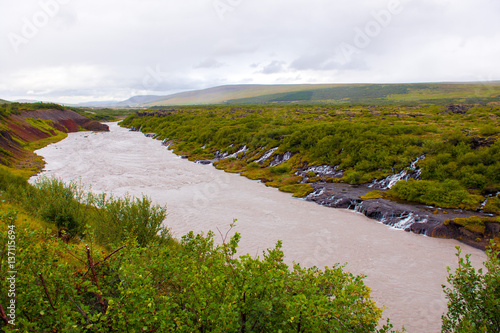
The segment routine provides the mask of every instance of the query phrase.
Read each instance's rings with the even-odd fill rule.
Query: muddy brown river
[[[178,238],[189,231],[202,232],[219,229],[225,233],[233,219],[238,219],[234,231],[242,233],[240,252],[258,256],[266,249],[274,246],[277,240],[282,240],[287,263],[297,262],[307,266],[325,267],[338,263],[347,263],[346,269],[356,274],[366,274],[365,282],[371,289],[378,306],[385,306],[384,317],[389,317],[398,328],[404,325],[409,332],[440,332],[441,316],[446,310],[446,301],[441,285],[446,283],[446,266],[457,267],[456,246],[460,245],[465,253],[469,253],[475,266],[479,267],[486,257],[483,252],[455,241],[431,238],[393,229],[352,211],[329,208],[294,198],[290,195],[235,174],[228,174],[209,165],[201,165],[181,159],[161,145],[160,141],[147,138],[142,134],[121,128],[115,123],[110,123],[110,133],[81,132],[70,134],[67,139],[37,151],[46,161],[44,175],[58,177],[66,181],[78,181],[95,192],[106,192],[121,195],[128,193],[135,196],[148,195],[156,203],[167,206],[168,216],[165,223]]]

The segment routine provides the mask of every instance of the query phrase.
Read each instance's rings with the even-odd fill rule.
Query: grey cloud
[[[500,78],[500,68],[497,64],[500,53],[500,22],[497,17],[500,9],[500,2],[488,0],[400,0],[402,11],[392,17],[380,32],[370,37],[370,42],[346,58],[338,49],[343,42],[355,46],[356,28],[362,31],[376,20],[373,13],[387,10],[390,0],[354,0],[349,2],[282,0],[267,1],[261,0],[231,2],[234,8],[221,20],[211,0],[170,1],[158,0],[100,0],[69,1],[30,37],[22,34],[24,25],[32,23],[33,14],[42,11],[39,0],[2,1],[2,12],[6,12],[0,23],[0,98],[23,95],[29,91],[46,92],[52,98],[58,96],[113,96],[117,98],[136,93],[153,94],[210,87],[218,84],[331,82],[430,81],[475,80],[479,77]],[[13,32],[25,39],[16,53],[8,38]]]
[[[285,62],[283,61],[275,61],[277,60],[273,61],[267,65],[262,68],[261,73],[266,74],[272,74],[281,73],[285,71],[286,71],[285,64]]]
[[[208,58],[199,63],[195,68],[219,68],[225,65],[213,58]]]

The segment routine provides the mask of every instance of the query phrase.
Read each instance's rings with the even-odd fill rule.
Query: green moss
[[[312,187],[310,185],[306,184],[296,184],[292,185],[284,185],[279,187],[279,190],[285,192],[290,193],[294,193],[292,197],[304,197],[313,192],[314,191]]]
[[[500,223],[500,218],[496,217],[486,217],[475,216],[468,218],[463,218],[449,219],[444,222],[445,225],[450,225],[450,223],[454,223],[460,225],[473,232],[478,233],[484,235],[485,231],[486,223],[494,223],[492,222]]]
[[[371,199],[377,199],[382,198],[384,197],[384,193],[385,192],[376,190],[377,191],[372,191],[360,197],[360,198],[364,200]]]
[[[245,169],[246,163],[247,162],[234,159],[224,159],[214,164],[217,169],[221,169],[227,172],[232,173],[240,173],[244,171]]]
[[[483,210],[483,211],[487,213],[500,214],[500,199],[497,195],[497,197],[492,197],[488,198],[487,202]]]

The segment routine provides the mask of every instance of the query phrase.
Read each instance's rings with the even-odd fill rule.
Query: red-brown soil
[[[66,133],[82,130],[101,131],[109,131],[108,126],[89,119],[75,112],[68,110],[41,110],[37,111],[26,111],[18,115],[11,115],[10,117],[1,119],[2,125],[0,129],[0,164],[5,165],[10,165],[15,164],[16,168],[23,164],[23,167],[38,167],[39,162],[37,162],[33,153],[23,148],[28,143],[51,137],[56,135],[56,130]],[[27,118],[48,120],[52,129],[42,129],[32,125],[26,120]]]

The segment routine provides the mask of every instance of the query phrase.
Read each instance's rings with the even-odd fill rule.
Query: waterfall
[[[410,167],[404,169],[397,174],[390,175],[384,179],[380,180],[375,180],[367,187],[374,188],[389,189],[393,187],[398,181],[403,180],[407,180],[411,178],[419,180],[421,175],[421,170],[417,168],[417,162],[423,159],[425,159],[425,155],[421,155],[423,156],[418,157],[415,161],[411,162]]]
[[[272,154],[280,147],[276,147],[274,148],[273,148],[264,153],[264,155],[254,162],[261,164],[265,162],[268,158],[272,156]]]
[[[226,158],[236,158],[240,153],[244,153],[248,151],[248,147],[246,145],[244,146],[236,152],[232,154],[227,156]]]

